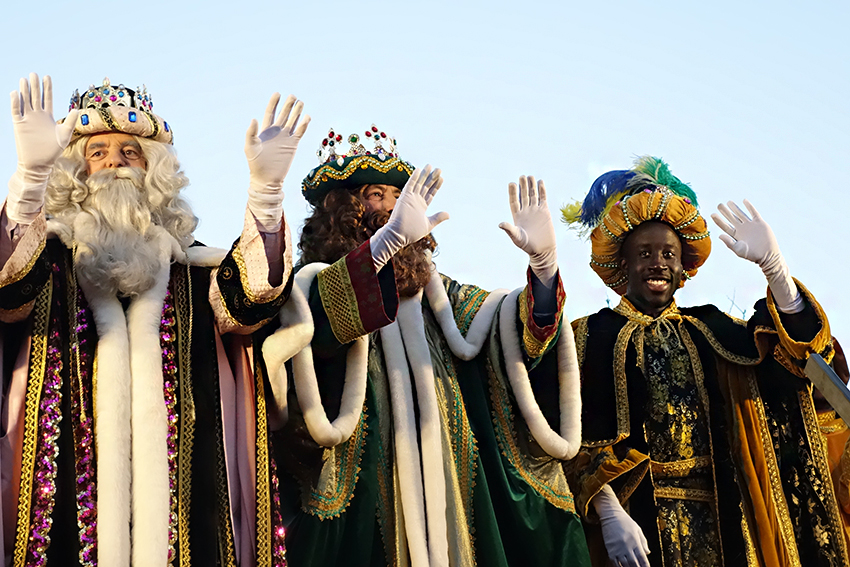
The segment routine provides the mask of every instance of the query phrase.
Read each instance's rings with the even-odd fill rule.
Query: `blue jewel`
[[[169,126],[167,122],[164,122],[164,127],[166,132],[170,131],[169,128]]]
[[[123,97],[124,95],[124,91],[119,91],[118,94],[119,97]]]
[[[87,114],[82,114],[81,117],[81,122],[83,126],[85,126],[89,124],[89,119]]]
[[[110,90],[108,89],[104,89],[103,92],[103,94],[108,95],[110,92]]]
[[[132,122],[136,122],[137,117],[135,112],[129,112],[128,117],[129,121]]]
[[[95,94],[94,92],[89,92],[88,96],[90,97],[88,98],[92,98],[96,95]]]

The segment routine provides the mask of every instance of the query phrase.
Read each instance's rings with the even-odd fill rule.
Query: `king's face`
[[[621,249],[621,265],[628,275],[628,282],[626,296],[641,312],[654,317],[659,315],[668,306],[672,303],[674,293],[678,288],[683,274],[681,242],[676,232],[667,224],[660,222],[645,222],[637,228],[628,236]]]
[[[147,164],[140,146],[133,136],[123,133],[112,132],[91,135],[86,142],[85,157],[88,176],[103,169],[122,167],[138,167],[145,169]]]

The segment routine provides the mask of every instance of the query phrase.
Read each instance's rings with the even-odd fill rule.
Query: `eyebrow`
[[[86,152],[96,149],[99,149],[107,147],[107,144],[103,142],[95,142],[88,145],[86,149]],[[141,151],[140,145],[134,140],[129,140],[122,142],[120,147],[123,148],[127,146],[131,146],[137,150]]]

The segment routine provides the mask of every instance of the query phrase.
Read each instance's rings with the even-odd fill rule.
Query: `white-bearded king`
[[[273,495],[277,477],[268,455],[268,431],[281,417],[281,404],[265,401],[266,386],[254,358],[255,332],[277,313],[291,289],[289,235],[282,213],[282,182],[310,118],[301,116],[302,104],[290,96],[277,115],[278,94],[271,98],[262,126],[252,120],[244,146],[251,174],[243,233],[229,252],[199,246],[192,237],[198,221],[180,192],[188,183],[171,147],[173,133],[169,124],[154,113],[149,93],[108,82],[72,96],[68,117],[56,124],[52,116],[52,82],[32,74],[11,97],[18,163],[0,219],[0,314],[3,390],[0,450],[2,537],[6,565],[188,566],[284,564],[283,531]]]

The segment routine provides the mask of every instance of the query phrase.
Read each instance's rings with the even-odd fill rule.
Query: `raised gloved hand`
[[[623,509],[613,490],[606,484],[602,489],[591,501],[600,519],[604,543],[609,556],[614,565],[625,567],[649,567],[649,562],[647,556],[650,552],[647,541],[641,529],[637,524]]]
[[[17,169],[9,182],[9,194],[6,205],[8,219],[20,224],[29,224],[35,219],[43,205],[46,186],[55,161],[69,144],[75,127],[79,110],[73,109],[62,124],[56,124],[52,112],[52,82],[49,76],[43,77],[43,94],[37,73],[31,73],[28,79],[20,79],[20,90],[10,93],[12,118],[18,161]]]
[[[544,285],[550,288],[558,269],[555,232],[550,212],[547,204],[545,186],[542,180],[536,183],[533,176],[519,178],[519,187],[514,183],[509,183],[509,200],[514,225],[506,222],[498,224],[509,236],[514,244],[529,255],[531,269]]]
[[[433,169],[427,164],[424,169],[416,169],[404,187],[386,224],[377,230],[369,241],[375,269],[379,270],[398,252],[407,245],[412,244],[426,236],[439,224],[449,218],[449,214],[443,211],[427,217],[426,211],[443,182],[440,169]]]
[[[250,176],[248,207],[258,222],[263,232],[274,233],[280,230],[283,196],[282,187],[283,181],[293,161],[298,144],[310,121],[310,117],[306,115],[298,124],[304,104],[291,95],[286,100],[276,121],[275,114],[280,97],[280,93],[275,93],[268,103],[260,131],[257,119],[252,120],[246,134],[245,153],[248,160]]]
[[[728,205],[718,204],[718,209],[726,220],[721,219],[715,212],[710,217],[724,233],[719,238],[737,255],[758,264],[761,268],[767,280],[778,309],[785,313],[797,313],[803,309],[803,301],[787,267],[774,234],[772,230],[749,201],[745,199],[744,203],[752,218],[745,213],[733,202],[729,200]]]

